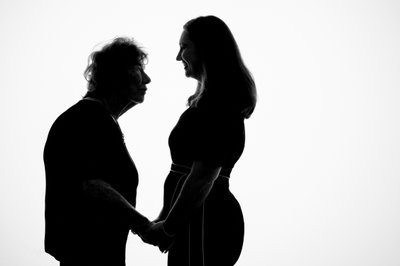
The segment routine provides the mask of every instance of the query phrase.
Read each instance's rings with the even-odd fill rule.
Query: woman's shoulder
[[[81,100],[76,103],[70,107],[59,116],[53,124],[52,128],[56,129],[67,130],[73,132],[78,131],[85,131],[98,130],[112,123],[112,118],[102,106],[98,103],[86,100]]]
[[[216,110],[207,109],[194,107],[190,107],[186,112],[184,120],[190,120],[190,124],[200,132],[206,131],[213,132],[218,132],[223,133],[235,131],[244,131],[244,119],[242,116],[238,115],[228,112],[227,113]]]
[[[65,118],[65,119],[73,117],[77,118],[82,117],[89,115],[99,115],[105,112],[99,103],[92,101],[84,99],[82,99],[77,102],[71,106],[58,117],[61,119]]]

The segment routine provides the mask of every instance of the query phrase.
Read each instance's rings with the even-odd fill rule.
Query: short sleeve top
[[[243,117],[237,116],[222,115],[213,113],[207,110],[195,107],[189,107],[181,116],[172,131],[169,138],[169,145],[173,163],[190,167],[194,161],[201,161],[216,166],[220,166],[228,169],[233,168],[243,152],[245,141],[245,130]]]
[[[124,142],[122,133],[117,123],[100,103],[88,100],[82,100],[65,112],[56,120],[51,129],[46,143],[44,157],[45,155],[46,170],[47,180],[50,185],[54,182],[73,184],[78,184],[87,179],[100,179],[106,181],[125,197],[135,207],[136,189],[138,182],[138,175],[137,170],[127,150]]]

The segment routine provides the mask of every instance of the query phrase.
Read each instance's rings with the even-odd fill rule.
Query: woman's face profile
[[[144,71],[143,67],[139,65],[137,65],[128,70],[127,86],[126,84],[125,95],[122,96],[130,99],[128,100],[137,103],[142,103],[144,100],[144,96],[147,90],[146,84],[150,83],[151,79],[150,78]]]
[[[185,29],[181,35],[179,43],[180,49],[176,58],[177,61],[182,61],[182,62],[184,66],[185,74],[187,77],[191,77],[200,80],[202,72],[202,69],[200,60],[198,57],[194,43],[189,39],[188,33]]]

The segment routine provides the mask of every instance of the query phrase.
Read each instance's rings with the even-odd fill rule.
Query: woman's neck
[[[102,104],[105,108],[115,120],[118,120],[118,118],[135,105],[136,105],[136,103],[129,101],[124,101],[119,98],[115,97],[85,97],[96,101]]]

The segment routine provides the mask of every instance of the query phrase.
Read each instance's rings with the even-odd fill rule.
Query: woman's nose
[[[151,81],[150,77],[145,73],[143,73],[144,75],[143,83],[146,84],[150,83]]]
[[[179,51],[176,58],[177,61],[181,61],[182,60],[181,55],[181,51]]]

